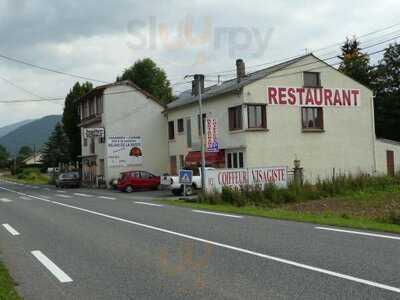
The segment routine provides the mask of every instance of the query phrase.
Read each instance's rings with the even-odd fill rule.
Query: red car
[[[136,189],[157,189],[160,184],[160,177],[145,171],[128,171],[121,173],[120,179],[119,177],[117,186],[118,190],[128,192],[128,193],[132,192]]]

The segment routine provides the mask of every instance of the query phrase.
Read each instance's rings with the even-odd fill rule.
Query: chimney
[[[243,60],[241,59],[237,59],[236,62],[237,80],[239,83],[246,75],[245,68],[245,64]]]
[[[204,75],[200,74],[196,74],[195,76],[194,74],[194,79],[192,82],[192,95],[197,96],[199,95],[199,82],[200,84],[200,89],[201,93],[204,93]]]

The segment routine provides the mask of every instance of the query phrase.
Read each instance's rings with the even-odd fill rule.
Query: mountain
[[[61,115],[51,115],[30,122],[26,124],[21,126],[13,131],[0,138],[0,144],[7,148],[10,154],[14,154],[19,151],[20,147],[26,145],[32,148],[35,146],[37,150],[41,148],[48,139],[56,124],[56,123],[61,121],[62,117]]]
[[[19,122],[15,123],[2,127],[0,127],[0,138],[17,129],[20,127],[33,121],[34,120],[26,120]]]

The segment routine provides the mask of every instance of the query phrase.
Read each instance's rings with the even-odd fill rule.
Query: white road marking
[[[359,235],[375,237],[391,239],[400,240],[400,237],[386,235],[370,233],[357,231],[347,230],[338,229],[325,227],[315,227],[315,229],[322,230],[339,232],[344,233],[354,234]]]
[[[163,207],[163,205],[151,203],[146,202],[134,201],[134,203],[143,205],[154,206],[159,207]]]
[[[93,195],[78,193],[74,193],[75,196],[88,197],[93,197]]]
[[[71,198],[72,196],[61,194],[56,194],[57,197],[66,198]]]
[[[51,189],[49,188],[45,188],[42,190],[51,191]]]
[[[7,198],[0,198],[0,201],[4,203],[12,202],[13,201]]]
[[[62,283],[72,282],[73,280],[55,264],[46,256],[40,251],[38,250],[34,250],[36,251],[31,251],[31,254],[41,263]]]
[[[112,200],[116,200],[116,198],[112,197],[102,196],[98,196],[98,198],[103,199]]]
[[[66,191],[62,190],[57,190],[58,193],[66,193]]]
[[[0,187],[1,189],[21,195],[27,196],[46,202],[61,206],[95,215],[121,222],[156,231],[165,233],[183,238],[208,244],[242,253],[251,255],[262,258],[281,263],[303,269],[351,281],[398,293],[400,294],[400,288],[364,279],[357,277],[336,272],[321,268],[316,267],[277,257],[261,253],[238,247],[209,240],[190,235],[177,232],[170,230],[125,219],[75,206],[30,195],[6,188]]]
[[[221,216],[236,218],[243,218],[242,216],[236,215],[227,214],[221,213],[212,212],[199,210],[191,210],[194,212],[198,213],[214,215]]]
[[[44,195],[39,195],[40,197],[47,198],[52,198],[50,196]]]
[[[11,235],[16,236],[20,235],[20,233],[11,226],[8,224],[2,224],[3,226]]]

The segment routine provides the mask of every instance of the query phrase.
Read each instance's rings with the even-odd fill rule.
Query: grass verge
[[[11,175],[3,175],[2,178],[15,182],[26,184],[31,184],[42,185],[49,184],[49,180],[48,177],[44,176],[42,176],[34,178],[28,178],[20,179],[15,176]]]
[[[355,228],[359,229],[395,233],[400,234],[400,225],[385,223],[372,220],[366,218],[362,218],[337,215],[332,213],[309,213],[292,211],[284,208],[265,208],[250,206],[239,207],[229,204],[210,204],[191,202],[187,202],[180,200],[163,199],[158,201],[163,204],[178,206],[196,209],[201,209],[210,211],[232,213],[253,216],[302,222],[307,222],[316,224]]]
[[[20,298],[15,289],[15,284],[4,265],[3,265],[1,261],[0,262],[0,299],[3,300],[20,300],[23,298]]]

